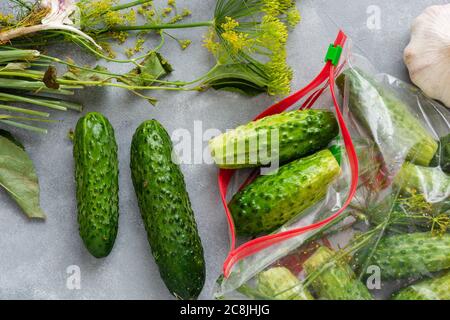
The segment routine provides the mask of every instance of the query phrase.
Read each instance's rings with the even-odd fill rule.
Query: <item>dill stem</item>
[[[47,134],[47,130],[42,128],[36,127],[14,121],[2,119],[0,119],[0,122],[5,124],[13,126],[18,128],[27,130],[43,134]]]
[[[201,27],[212,26],[214,25],[214,21],[205,21],[201,22],[184,23],[168,24],[146,24],[142,25],[120,26],[116,26],[107,31],[121,31],[144,30],[152,30],[171,29],[188,28]]]
[[[152,2],[152,0],[138,0],[119,5],[114,6],[109,10],[113,11],[117,11],[125,9],[150,2]]]
[[[5,110],[12,112],[15,112],[30,115],[38,116],[43,117],[47,117],[47,119],[50,115],[49,113],[37,111],[29,109],[11,106],[0,104],[0,109]]]
[[[189,91],[193,89],[188,88],[178,87],[174,87],[152,86],[132,86],[124,84],[119,83],[115,83],[100,81],[83,81],[75,80],[57,79],[58,83],[63,84],[77,84],[89,86],[106,86],[117,87],[125,89],[134,90],[156,90],[179,91]]]

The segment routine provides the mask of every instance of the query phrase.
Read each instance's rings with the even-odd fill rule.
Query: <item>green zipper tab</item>
[[[337,66],[339,62],[340,58],[341,55],[343,50],[342,46],[339,45],[335,46],[334,44],[330,44],[325,58],[325,62],[331,61],[331,63],[335,66]]]

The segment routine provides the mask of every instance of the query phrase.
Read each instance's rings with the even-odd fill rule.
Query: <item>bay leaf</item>
[[[0,136],[0,186],[4,188],[17,203],[26,215],[30,218],[45,219],[45,214],[40,207],[40,195],[38,179],[33,163],[23,148],[18,144],[16,139],[11,139],[12,135],[3,133]]]
[[[122,77],[118,79],[118,80],[130,85],[147,86],[151,86],[155,80],[160,79],[169,74],[173,71],[173,69],[169,62],[158,52],[153,52],[145,58],[140,64],[140,66],[136,67],[126,74],[127,77]]]

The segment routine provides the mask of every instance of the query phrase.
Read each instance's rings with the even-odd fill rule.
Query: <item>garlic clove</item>
[[[409,71],[410,77],[413,83],[419,87],[424,93],[430,97],[441,101],[448,107],[450,107],[450,4],[427,7],[425,11],[414,20],[411,29],[411,39],[404,51],[404,61]]]

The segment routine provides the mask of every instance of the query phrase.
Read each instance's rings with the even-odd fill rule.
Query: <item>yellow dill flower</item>
[[[176,1],[174,0],[168,0],[167,3],[168,7],[169,6],[175,7],[176,5]]]
[[[163,9],[162,12],[162,16],[166,17],[173,11],[172,7],[167,7]]]
[[[82,1],[79,1],[77,4],[81,11],[82,16],[88,16],[89,18],[94,20],[100,17],[106,13],[104,12],[108,12],[110,8],[114,5],[118,4],[118,0],[94,0],[92,1],[86,0]]]
[[[229,17],[225,17],[225,22],[221,23],[221,27],[224,31],[221,33],[221,37],[230,47],[234,53],[241,51],[245,49],[250,49],[253,43],[253,39],[250,38],[249,35],[243,32],[239,32],[235,30],[239,25],[239,22]]]
[[[441,214],[433,218],[432,225],[432,233],[435,235],[442,235],[446,233],[450,225],[450,217],[446,214]]]
[[[284,49],[288,38],[288,30],[285,24],[281,22],[278,18],[267,15],[263,17],[259,32],[258,45],[266,48],[274,53]]]
[[[105,14],[104,15],[104,20],[108,27],[109,26],[113,26],[122,24],[125,22],[123,17],[119,12],[115,11],[109,11]]]
[[[171,23],[175,23],[180,21],[184,18],[179,14],[175,15],[175,16],[171,18],[169,22]]]
[[[155,11],[151,6],[147,6],[143,5],[142,6],[138,8],[138,13],[148,20],[151,21],[152,21],[152,19],[155,15]]]
[[[191,11],[186,8],[184,8],[181,14],[183,17],[187,17],[191,15],[192,13]]]
[[[127,12],[129,13],[126,13],[124,19],[130,24],[132,24],[136,22],[136,14],[135,10],[132,9]]]
[[[12,13],[8,14],[4,14],[0,12],[0,25],[9,25],[13,23],[14,21],[14,15]]]
[[[205,36],[203,42],[203,46],[210,52],[214,55],[217,56],[219,52],[220,46],[220,45],[216,40],[216,36],[214,31],[213,30],[209,30],[209,31]]]
[[[86,4],[86,8],[91,10],[89,11],[94,12],[103,13],[108,10],[109,10],[110,7],[118,3],[118,1],[108,0],[99,0],[97,1],[87,1]]]
[[[123,31],[119,31],[121,32],[115,32],[111,33],[111,37],[117,41],[120,43],[118,44],[123,44],[128,38],[128,33]]]
[[[180,40],[179,43],[180,45],[182,50],[184,50],[188,48],[192,42],[192,41],[188,39],[183,39],[185,40]]]
[[[292,80],[293,76],[293,71],[289,66],[286,61],[286,54],[285,50],[278,52],[274,52],[270,61],[264,65],[267,74],[269,79],[268,88],[268,93],[271,95],[285,95],[290,93],[290,84]]]
[[[286,19],[289,26],[293,28],[294,27],[300,22],[301,18],[299,10],[295,7],[291,7],[293,8],[289,9],[286,15]]]
[[[134,49],[134,53],[136,53],[142,51],[144,43],[145,43],[146,39],[141,37],[138,37],[138,39],[136,41]]]
[[[235,29],[239,26],[239,22],[232,18],[227,16],[226,18],[225,16],[225,22],[222,23],[221,26],[225,31],[231,31]]]
[[[232,31],[226,31],[221,34],[221,37],[229,44],[231,48],[235,53],[241,51],[245,49],[251,49],[251,46],[253,42],[253,39],[250,39],[248,34],[231,30]]]
[[[127,48],[125,51],[126,56],[129,58],[131,58],[135,53],[133,48]]]
[[[108,57],[113,59],[116,58],[116,54],[113,50],[110,44],[111,43],[104,41],[106,42],[100,42],[99,44],[107,54]]]
[[[269,15],[276,17],[286,13],[287,11],[295,5],[295,1],[293,0],[263,0],[263,10]]]

